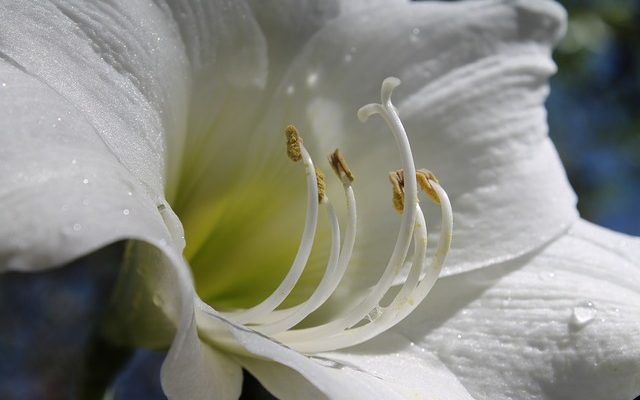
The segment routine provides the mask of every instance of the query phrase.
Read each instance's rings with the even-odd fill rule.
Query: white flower
[[[117,298],[121,313],[112,337],[133,344],[171,347],[162,371],[163,388],[172,399],[237,398],[244,366],[277,396],[284,398],[413,398],[482,399],[631,398],[640,392],[640,298],[639,241],[589,225],[578,218],[573,195],[547,133],[543,103],[547,93],[546,79],[555,70],[548,53],[563,30],[564,12],[551,2],[489,1],[450,4],[358,1],[288,2],[175,0],[166,2],[3,2],[0,6],[0,189],[0,265],[3,270],[35,271],[60,265],[118,240],[130,240]],[[300,190],[303,173],[284,158],[281,130],[289,123],[296,124],[316,158],[340,146],[359,180],[353,183],[358,201],[358,238],[348,271],[330,302],[303,324],[338,319],[337,313],[354,305],[379,277],[394,246],[393,234],[401,219],[391,210],[385,173],[400,167],[385,125],[379,119],[362,124],[354,117],[359,107],[376,99],[380,83],[386,76],[398,76],[403,82],[393,98],[407,129],[417,166],[433,169],[449,193],[455,214],[454,238],[442,279],[405,321],[359,345],[344,348],[322,338],[288,333],[261,335],[244,325],[261,328],[226,309],[259,303],[281,281],[294,253],[305,194]],[[325,257],[326,228],[320,228],[318,255],[311,254],[311,272],[287,299],[294,304],[312,293],[320,278],[313,259]],[[422,202],[428,222],[438,210]],[[329,185],[328,193],[336,200],[340,185]],[[279,342],[309,353],[305,356]]]

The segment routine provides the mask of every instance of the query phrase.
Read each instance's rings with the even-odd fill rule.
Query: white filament
[[[272,334],[285,331],[296,325],[323,304],[335,290],[342,279],[345,273],[352,254],[356,235],[357,216],[356,209],[355,198],[351,184],[344,184],[348,213],[348,221],[345,238],[341,252],[339,248],[339,228],[337,218],[332,206],[327,202],[328,213],[330,216],[332,228],[332,249],[330,255],[330,260],[325,273],[317,288],[309,299],[303,303],[291,309],[293,312],[288,313],[289,315],[277,321],[255,328],[260,332],[266,334]],[[334,251],[336,251],[336,246],[340,254],[337,262],[333,262]]]
[[[337,215],[327,196],[320,202],[325,208],[331,229],[331,249],[324,275],[313,294],[304,302],[296,306],[281,310],[276,310],[289,295],[298,281],[308,261],[316,232],[318,213],[318,184],[313,163],[306,149],[300,144],[302,158],[307,174],[308,203],[304,229],[299,248],[291,268],[278,288],[265,300],[252,308],[225,314],[237,323],[244,324],[266,335],[270,335],[293,348],[308,353],[334,350],[360,343],[378,335],[398,323],[413,311],[427,295],[440,274],[451,244],[452,232],[452,209],[447,194],[435,180],[429,180],[439,198],[441,207],[441,229],[437,250],[430,265],[427,269],[427,233],[425,219],[418,202],[416,171],[408,138],[397,111],[391,101],[392,92],[401,82],[396,78],[386,78],[381,86],[381,103],[365,105],[358,112],[358,116],[364,123],[371,115],[379,114],[389,127],[399,152],[404,175],[403,213],[396,242],[384,271],[378,281],[358,303],[341,316],[323,324],[302,329],[292,329],[327,301],[337,288],[344,275],[352,256],[356,235],[357,215],[355,197],[349,180],[342,179],[346,198],[348,220],[346,226],[344,242],[340,244],[340,229]],[[388,306],[383,307],[379,304],[391,289],[405,262],[413,238],[414,250],[410,271],[403,285]]]
[[[304,146],[300,144],[302,158],[305,168],[307,179],[307,209],[304,228],[301,242],[292,266],[287,274],[277,289],[266,299],[257,305],[245,310],[223,314],[232,318],[239,323],[246,323],[250,322],[256,318],[269,313],[276,309],[286,298],[293,289],[303,272],[311,252],[317,226],[318,212],[318,190],[317,181],[314,164],[310,156]]]

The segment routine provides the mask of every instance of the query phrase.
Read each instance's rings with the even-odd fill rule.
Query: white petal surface
[[[348,354],[338,352],[322,354],[310,357],[303,355],[252,331],[223,320],[210,309],[204,305],[198,316],[198,324],[202,334],[214,340],[224,334],[241,346],[240,355],[233,357],[247,369],[275,396],[282,399],[386,399],[421,399],[425,398],[472,399],[454,375],[433,356],[409,350],[409,343],[400,336],[383,338],[355,348]]]
[[[181,250],[180,227],[163,200],[166,146],[178,140],[184,128],[186,102],[187,60],[174,23],[156,7],[134,2],[96,3],[10,2],[2,2],[0,13],[0,102],[4,111],[0,133],[0,171],[2,182],[0,196],[3,200],[0,235],[3,268],[28,270],[62,263],[115,240],[127,238],[143,238],[155,243],[174,242],[177,251]],[[136,16],[145,15],[143,24],[136,22]]]
[[[124,345],[157,348],[165,348],[172,343],[161,370],[161,381],[164,392],[171,399],[189,399],[198,400],[238,398],[242,387],[242,372],[239,364],[217,350],[210,347],[198,337],[194,308],[195,294],[189,268],[184,261],[166,246],[155,246],[138,241],[129,243],[117,286],[113,294],[114,308],[105,331],[111,341]]]
[[[407,126],[417,165],[434,171],[452,198],[455,220],[453,248],[444,274],[461,272],[503,261],[536,249],[564,231],[577,216],[574,206],[575,197],[566,180],[556,153],[548,138],[544,102],[548,89],[546,81],[555,68],[550,58],[550,47],[564,30],[564,12],[552,2],[483,1],[468,3],[414,3],[346,16],[333,20],[313,37],[293,63],[280,88],[279,96],[264,126],[275,126],[285,120],[296,124],[307,137],[314,134],[315,144],[309,144],[312,154],[323,154],[340,145],[356,175],[356,192],[362,200],[360,264],[380,264],[392,245],[391,233],[399,220],[391,209],[386,172],[400,165],[384,124],[378,120],[363,125],[356,120],[355,113],[360,106],[378,99],[379,84],[386,76],[398,76],[404,83],[394,92],[394,99]]]
[[[79,112],[51,88],[12,65],[5,63],[0,66],[0,81],[7,84],[0,89],[0,103],[5,115],[0,122],[0,173],[2,181],[0,190],[3,206],[0,211],[0,262],[2,269],[31,270],[58,265],[119,239],[144,238],[157,243],[171,241],[171,235],[157,207],[157,200],[111,153],[93,127]]]
[[[632,399],[640,393],[640,286],[639,239],[611,232],[584,222],[577,222],[567,234],[534,255],[491,268],[440,279],[423,305],[395,330],[403,334],[418,346],[437,355],[459,378],[472,395],[479,399],[562,399],[566,398],[613,399]]]

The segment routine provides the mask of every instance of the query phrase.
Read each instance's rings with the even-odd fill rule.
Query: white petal
[[[4,38],[1,50],[5,64],[16,66],[26,74],[33,76],[52,91],[43,102],[64,103],[75,111],[74,120],[83,120],[94,128],[84,134],[98,137],[122,164],[155,193],[162,193],[165,162],[165,133],[183,129],[186,100],[187,59],[173,23],[157,7],[126,2],[112,6],[80,2],[73,4],[6,2],[1,7],[0,34]],[[139,28],[135,18],[145,15],[145,29]],[[13,75],[10,80],[5,79],[8,85],[20,85],[20,81]],[[32,110],[31,117],[36,118],[39,110]],[[25,110],[21,114],[14,117],[26,116]],[[23,97],[14,91],[13,96]]]
[[[265,37],[269,62],[269,78],[274,84],[280,78],[291,61],[309,39],[329,21],[341,15],[367,11],[380,6],[389,6],[394,3],[399,4],[408,2],[403,0],[283,0],[275,3],[256,0],[248,0],[251,10]]]
[[[166,247],[161,248],[142,242],[130,241],[116,288],[113,293],[114,307],[103,331],[112,342],[128,346],[166,348],[171,344],[161,370],[161,381],[164,392],[170,399],[192,399],[197,400],[238,398],[242,385],[242,372],[239,364],[218,350],[207,345],[198,337],[194,308],[195,295],[188,265]]]
[[[301,131],[315,134],[316,144],[307,142],[312,153],[320,154],[340,145],[356,176],[356,192],[362,200],[361,263],[380,263],[393,244],[391,236],[399,220],[391,209],[385,173],[399,166],[392,142],[381,120],[360,125],[354,113],[361,105],[377,100],[380,82],[389,75],[398,76],[404,82],[394,93],[394,99],[407,126],[417,165],[434,171],[452,198],[455,220],[453,247],[445,273],[450,274],[477,268],[518,256],[538,248],[563,232],[577,216],[574,196],[555,151],[548,138],[544,102],[548,89],[546,81],[555,68],[550,58],[550,48],[564,28],[564,13],[556,4],[549,2],[501,1],[440,4],[428,2],[379,9],[334,19],[311,39],[283,81],[280,94],[265,126],[275,125],[284,119],[296,124]]]
[[[515,398],[538,399],[579,398],[600,399],[630,399],[640,394],[640,301],[639,239],[613,233],[579,221],[568,233],[536,254],[496,267],[445,278],[439,281],[421,308],[397,329],[426,350],[434,353],[457,375],[471,394],[479,398],[504,399]]]
[[[399,335],[389,335],[353,349],[348,353],[327,353],[309,357],[296,352],[262,335],[224,320],[211,309],[205,306],[197,316],[201,333],[215,342],[224,333],[240,346],[239,355],[233,357],[253,374],[275,396],[282,399],[314,399],[318,398],[345,399],[403,399],[426,398],[472,399],[456,379],[435,357],[417,352],[411,352],[409,343]],[[406,354],[398,354],[402,349],[407,349]]]
[[[0,211],[0,255],[2,269],[31,270],[60,264],[117,240],[129,238],[144,238],[155,243],[170,242],[171,236],[157,207],[159,201],[108,149],[94,128],[79,111],[49,87],[12,65],[5,63],[0,66],[0,81],[7,84],[0,88],[0,105],[5,113],[0,123],[0,172],[2,179],[0,190],[3,205]]]
[[[181,251],[180,230],[163,199],[166,146],[172,143],[168,133],[178,137],[184,128],[187,61],[173,23],[158,9],[146,4],[126,2],[114,5],[86,3],[70,4],[3,2],[0,12],[0,34],[4,39],[0,48],[0,105],[4,111],[0,126],[0,163],[2,208],[0,229],[2,265],[12,269],[35,269],[62,263],[118,239],[143,238],[153,243],[170,242],[174,236],[176,250]],[[145,29],[141,29],[135,21],[138,15],[145,15]]]

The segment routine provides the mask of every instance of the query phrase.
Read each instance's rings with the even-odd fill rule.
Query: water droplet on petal
[[[128,196],[132,196],[134,194],[130,191],[128,191],[127,194]]]
[[[375,307],[371,312],[367,314],[366,319],[372,322],[374,321],[382,315],[382,311],[383,311],[381,307]]]
[[[306,79],[306,83],[309,88],[313,88],[317,84],[318,78],[318,74],[317,72],[313,72],[308,74]]]
[[[462,334],[458,334],[456,335],[457,339],[462,339],[463,335],[462,337]]]
[[[71,164],[75,165],[76,163],[77,165],[77,160],[76,159],[72,159],[71,162]]]
[[[553,272],[545,271],[541,271],[538,276],[539,276],[540,279],[544,281],[549,281],[555,278],[555,273]]]
[[[585,326],[591,322],[595,317],[597,313],[597,310],[593,303],[589,301],[581,303],[573,308],[570,322],[572,326],[573,326],[579,329]]]
[[[129,215],[130,212],[129,209],[126,208],[122,210],[123,215]]]
[[[74,224],[73,224],[72,228],[74,232],[77,232],[81,230],[82,228],[81,224],[77,223],[76,223]]]
[[[85,178],[84,178],[82,182],[84,183],[82,184],[86,184],[85,185],[89,183],[89,179]]]

